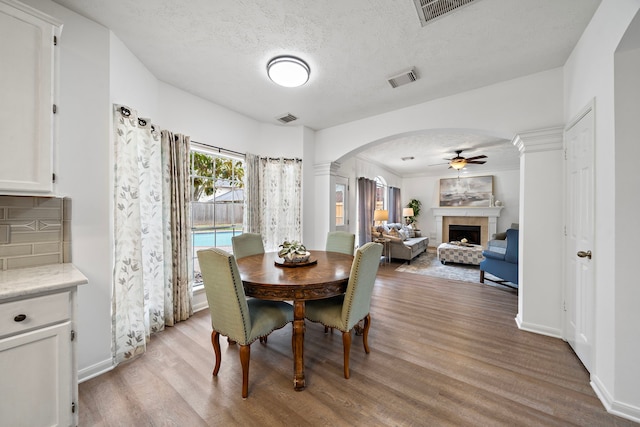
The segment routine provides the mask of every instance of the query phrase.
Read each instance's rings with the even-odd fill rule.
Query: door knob
[[[578,257],[591,259],[592,257],[592,253],[589,249],[588,251],[578,251],[577,254]]]

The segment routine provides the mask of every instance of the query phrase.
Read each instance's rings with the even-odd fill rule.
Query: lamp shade
[[[410,217],[414,216],[414,213],[412,208],[403,208],[403,217]]]
[[[374,213],[374,221],[387,221],[388,219],[388,211],[386,210],[375,210]]]

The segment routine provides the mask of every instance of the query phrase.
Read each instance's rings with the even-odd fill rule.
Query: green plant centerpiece
[[[421,203],[419,200],[415,199],[411,199],[407,205],[405,206],[413,209],[414,216],[408,217],[408,221],[411,226],[415,229],[417,229],[417,221],[416,219],[419,214],[421,207]]]
[[[279,247],[280,249],[277,255],[282,258],[287,262],[296,263],[307,262],[310,257],[310,252],[307,251],[305,246],[301,243],[295,240],[290,242],[285,240]]]

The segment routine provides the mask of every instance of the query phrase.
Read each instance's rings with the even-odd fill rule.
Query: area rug
[[[449,263],[443,264],[439,261],[435,252],[427,251],[412,260],[410,264],[405,263],[394,270],[396,271],[436,277],[480,284],[479,279],[480,277],[479,266],[453,263]],[[485,280],[485,284],[506,289],[513,289],[508,287]],[[485,279],[499,280],[500,279],[488,273],[485,273]]]

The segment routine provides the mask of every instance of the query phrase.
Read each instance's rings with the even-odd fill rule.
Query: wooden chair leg
[[[240,358],[242,369],[242,397],[245,398],[248,396],[248,379],[249,373],[250,351],[250,345],[240,345]]]
[[[350,379],[349,362],[351,342],[351,331],[342,333],[344,353],[344,375],[346,379]]]
[[[260,337],[259,339],[260,343],[264,343],[265,344],[267,343],[267,339],[268,337],[266,336],[264,337]]]
[[[371,319],[370,314],[366,314],[368,315],[364,318],[363,339],[363,343],[365,352],[369,355],[370,351],[368,344],[368,334],[370,326]]]
[[[228,337],[227,336],[227,341],[229,345],[235,345],[236,343],[236,341],[232,340]]]
[[[217,375],[219,371],[221,360],[221,352],[219,340],[219,334],[217,331],[213,331],[211,335],[211,340],[213,347],[216,361],[213,373],[213,376],[217,376]]]
[[[480,283],[484,283],[484,278],[485,272],[482,270],[480,270]]]

